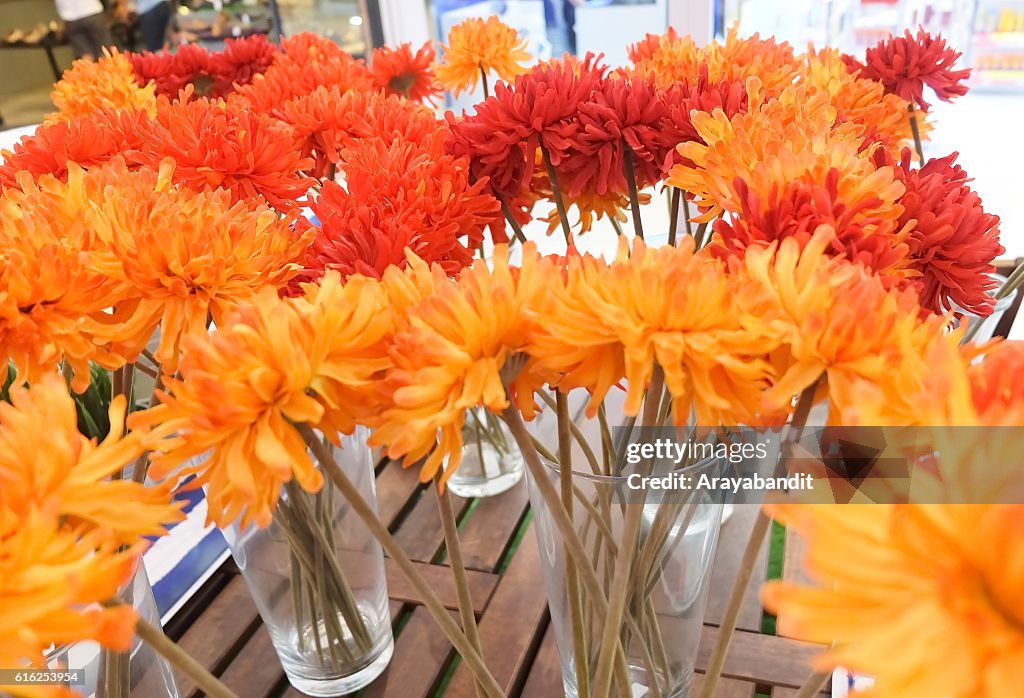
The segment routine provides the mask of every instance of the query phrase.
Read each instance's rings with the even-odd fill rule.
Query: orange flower
[[[102,328],[94,330],[101,340],[112,343],[116,354],[135,358],[160,326],[160,342],[154,353],[166,374],[175,373],[182,337],[206,333],[209,322],[220,323],[229,309],[242,301],[253,300],[262,287],[280,288],[299,272],[298,261],[312,238],[312,231],[299,232],[295,219],[280,216],[259,202],[232,202],[231,194],[223,189],[198,193],[169,184],[175,178],[176,164],[169,159],[162,162],[159,174],[148,169],[131,173],[118,161],[84,175],[90,208],[84,215],[90,230],[101,240],[107,253],[94,259],[94,269],[127,290],[112,317],[102,319]]]
[[[979,416],[979,423],[986,425],[1009,425],[1024,426],[1024,385],[1017,379],[1024,367],[1024,341],[1008,341],[999,343],[987,351],[981,361],[970,365],[967,371],[972,391],[972,404]]]
[[[321,86],[329,88],[336,87],[341,91],[371,91],[375,89],[373,77],[362,61],[354,59],[329,39],[308,33],[301,33],[283,39],[281,44],[283,52],[276,55],[274,61],[264,73],[254,76],[250,84],[238,86],[230,102],[260,113],[270,113],[291,99],[312,92]]]
[[[74,116],[86,115],[103,108],[144,112],[152,116],[156,109],[155,86],[151,83],[141,86],[137,82],[133,68],[128,58],[116,51],[105,51],[104,55],[97,60],[76,60],[54,87],[51,98],[59,113],[49,115],[48,120],[66,120]]]
[[[478,84],[484,74],[496,73],[500,79],[510,83],[517,75],[527,72],[523,64],[531,59],[526,50],[526,42],[515,29],[503,23],[494,15],[485,19],[469,18],[451,28],[447,46],[442,46],[443,56],[441,63],[436,68],[436,75],[441,84],[456,96]]]
[[[170,157],[177,163],[174,181],[196,190],[222,188],[230,190],[236,201],[261,197],[278,209],[296,208],[312,181],[301,174],[312,167],[313,161],[302,156],[299,143],[290,129],[265,113],[215,101],[201,99],[185,102],[159,99],[155,118],[143,130],[143,146],[126,154],[131,163],[157,169],[165,158]]]
[[[813,660],[814,668],[827,672],[840,665],[876,678],[870,694],[879,698],[928,695],[990,697],[1016,695],[1024,668],[1024,620],[1018,603],[1024,583],[1024,543],[1018,533],[1024,528],[1024,506],[1020,505],[795,505],[771,507],[770,513],[806,538],[805,568],[817,586],[802,586],[787,582],[768,582],[761,592],[767,608],[778,614],[781,634],[832,646]]]
[[[135,613],[131,607],[101,607],[131,575],[145,547],[139,536],[163,533],[165,525],[183,519],[165,488],[148,488],[128,480],[112,481],[105,478],[134,460],[144,450],[137,436],[123,437],[117,428],[99,445],[78,434],[75,406],[61,378],[51,373],[28,388],[13,388],[10,404],[0,404],[0,638],[0,664],[7,668],[42,666],[43,654],[51,645],[93,639],[116,651],[127,651],[133,636]],[[0,686],[1,690],[20,696],[51,696],[68,694],[55,689]],[[111,424],[121,424],[127,402],[120,396],[111,404]]]
[[[595,222],[604,218],[613,219],[623,226],[630,221],[625,211],[630,205],[628,198],[625,193],[610,192],[605,195],[599,195],[589,190],[582,190],[579,195],[567,197],[565,201],[568,210],[575,208],[579,217],[579,235],[591,230]],[[547,234],[550,235],[560,227],[560,220],[557,208],[552,208],[542,220],[547,222]],[[647,193],[640,193],[638,197],[641,204],[650,203],[651,195]]]
[[[506,364],[525,348],[531,321],[525,312],[547,294],[553,269],[551,263],[541,259],[531,243],[523,247],[522,267],[509,268],[507,247],[498,245],[493,256],[493,272],[482,260],[465,270],[456,282],[437,279],[433,294],[408,310],[408,322],[395,336],[391,353],[394,366],[388,373],[383,386],[393,402],[372,423],[371,444],[387,446],[390,458],[404,457],[407,464],[425,458],[420,473],[421,482],[430,482],[447,458],[442,483],[457,469],[462,453],[462,428],[468,408],[481,406],[498,413],[509,405],[502,379]],[[532,389],[522,388],[523,399],[532,403]]]
[[[382,47],[374,50],[372,55],[371,72],[376,86],[388,93],[421,102],[425,101],[433,104],[435,99],[443,91],[436,81],[432,65],[436,56],[429,40],[413,55],[410,43],[404,43],[396,48]]]
[[[700,424],[736,424],[757,422],[763,391],[768,387],[769,367],[760,357],[770,349],[766,336],[747,330],[743,324],[737,299],[743,289],[732,282],[722,263],[694,254],[692,241],[678,247],[646,248],[642,240],[636,240],[630,255],[624,239],[620,244],[619,258],[610,265],[590,257],[569,257],[566,284],[551,287],[552,301],[536,312],[537,325],[528,350],[542,369],[562,375],[557,387],[564,390],[585,386],[592,394],[587,413],[593,417],[608,390],[623,377],[628,381],[624,412],[636,415],[657,363],[663,370],[677,423],[685,423],[693,407]]]
[[[28,173],[22,173],[17,181],[21,189],[9,189],[0,196],[0,357],[0,374],[6,376],[8,357],[15,364],[20,382],[36,382],[42,374],[54,371],[64,358],[75,372],[74,387],[82,391],[89,383],[89,360],[99,358],[90,330],[92,321],[125,296],[126,288],[122,282],[108,277],[95,268],[93,261],[105,253],[86,221],[93,204],[84,171],[70,163],[67,184],[47,174],[34,183]],[[115,360],[110,369],[121,365]]]
[[[326,436],[335,439],[334,428],[349,431],[374,407],[369,399],[374,374],[387,364],[386,350],[378,343],[394,328],[382,287],[375,281],[360,278],[339,289],[337,276],[329,276],[304,299],[280,299],[273,289],[265,287],[253,304],[241,304],[211,335],[186,337],[178,378],[167,380],[168,391],[160,393],[161,405],[129,416],[129,427],[151,431],[149,446],[158,452],[150,472],[155,478],[197,476],[188,486],[208,485],[209,520],[222,527],[239,518],[242,528],[253,522],[262,527],[270,524],[282,484],[294,479],[307,491],[317,491],[323,484],[322,474],[315,468],[293,422],[324,428]]]

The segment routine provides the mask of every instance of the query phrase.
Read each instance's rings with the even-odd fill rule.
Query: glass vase
[[[321,491],[311,495],[292,481],[284,486],[272,523],[263,530],[253,526],[241,531],[237,524],[225,531],[225,537],[269,633],[290,684],[298,690],[312,696],[335,696],[353,692],[369,684],[384,671],[394,651],[382,547],[328,479]],[[374,468],[363,430],[343,440],[341,449],[329,446],[337,464],[353,482],[364,499],[376,508]]]
[[[627,443],[653,442],[671,433],[679,441],[682,429],[607,426],[622,423],[603,413],[600,419],[584,419],[581,407],[569,406],[575,426],[571,440],[571,490],[563,486],[557,437],[552,432],[554,419],[549,416],[543,429],[530,434],[538,445],[544,476],[560,495],[556,503],[544,495],[534,472],[528,474],[531,503],[566,697],[580,696],[580,681],[586,681],[593,696],[602,661],[612,660],[610,695],[620,698],[679,698],[689,695],[702,630],[711,570],[727,495],[724,489],[696,486],[702,475],[721,478],[731,474],[728,458],[713,456],[681,462],[645,460],[638,463],[625,458]],[[586,556],[583,564],[570,557],[567,537],[556,523],[554,506],[566,514]],[[625,583],[625,608],[620,620],[612,620],[608,608],[620,584]],[[637,477],[656,477],[679,484],[677,488],[643,487]],[[610,636],[617,639],[618,649],[601,656]],[[599,595],[587,584],[584,566],[596,581]],[[620,553],[629,549],[628,562]],[[685,490],[684,481],[695,486]]]
[[[136,636],[128,653],[119,653],[104,649],[97,642],[85,641],[56,647],[46,658],[47,669],[56,672],[79,672],[81,681],[68,687],[89,698],[129,698],[134,695],[149,698],[182,698],[171,664]],[[132,605],[140,616],[156,628],[162,627],[151,586],[144,565],[140,564],[132,578],[126,583],[117,596],[121,602]]]
[[[483,408],[474,408],[467,411],[466,421],[462,431],[464,443],[461,462],[447,482],[447,486],[453,494],[464,498],[493,496],[506,491],[518,483],[523,476],[524,466],[522,455],[508,428],[500,418]]]

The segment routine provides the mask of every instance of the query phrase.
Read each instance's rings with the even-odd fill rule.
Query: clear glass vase
[[[47,669],[53,671],[78,671],[83,680],[69,687],[87,698],[129,698],[134,695],[149,698],[182,698],[171,665],[147,644],[135,636],[130,650],[124,653],[112,652],[91,641],[84,641],[58,647],[46,656]],[[158,629],[161,625],[158,610],[144,565],[140,564],[134,575],[124,586],[117,597],[124,603],[132,605],[140,616]]]
[[[572,435],[571,503],[566,507],[567,490],[562,484],[557,436],[552,433],[554,419],[549,415],[543,428],[532,433],[542,459],[546,478],[560,495],[556,505],[568,517],[587,558],[585,563],[601,592],[597,596],[587,584],[583,568],[569,556],[566,537],[557,524],[551,500],[545,497],[532,471],[528,475],[531,502],[566,696],[578,696],[580,681],[586,681],[593,696],[603,649],[609,637],[617,638],[620,649],[612,651],[611,695],[621,698],[679,698],[689,695],[702,631],[710,574],[727,496],[725,490],[698,486],[701,476],[724,477],[731,474],[727,458],[712,456],[698,460],[634,463],[625,457],[627,443],[653,441],[673,433],[678,440],[683,432],[667,428],[648,430],[623,424],[607,415],[587,420],[577,405],[569,408],[576,426]],[[620,621],[612,621],[607,605],[621,583],[625,582],[625,607]],[[636,476],[669,477],[679,488],[642,487]],[[631,549],[628,563],[619,554],[625,549]],[[692,489],[684,489],[682,482],[694,484]]]
[[[353,692],[372,682],[388,665],[394,651],[382,547],[328,480],[320,492],[310,495],[293,482],[286,484],[272,522],[265,530],[253,526],[241,531],[236,524],[224,532],[226,539],[257,606],[291,685],[310,696],[335,696]],[[358,489],[362,498],[376,507],[374,468],[363,430],[344,439],[341,448],[330,447],[336,461]]]
[[[453,494],[466,498],[492,496],[507,491],[521,480],[524,470],[524,463],[521,452],[504,422],[497,416],[482,408],[474,408],[467,411],[466,421],[462,431],[464,443],[461,463],[448,480],[447,486]]]

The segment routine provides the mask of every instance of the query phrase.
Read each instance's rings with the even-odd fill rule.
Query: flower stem
[[[552,188],[553,196],[559,216],[563,232],[567,243],[571,243],[571,232],[567,212],[555,169],[552,163],[549,152],[542,143],[540,147],[547,172]]]
[[[339,467],[310,426],[304,423],[295,423],[295,427],[315,456],[321,467],[348,502],[352,509],[404,573],[443,632],[470,669],[488,698],[504,698],[504,692],[468,638],[451,617],[440,600],[387,528],[380,520],[371,506],[366,503],[355,486]]]
[[[159,629],[141,617],[136,620],[136,632],[139,637],[183,674],[191,680],[210,698],[239,698],[236,694],[208,671],[196,660],[178,645],[171,640]]]
[[[831,673],[827,672],[816,672],[811,674],[794,696],[794,698],[811,698],[821,692],[825,687],[831,677]]]
[[[624,172],[629,189],[629,196],[635,234],[638,238],[643,239],[643,232],[639,205],[638,191],[634,167],[634,156],[630,147],[623,142],[624,154]]]
[[[693,234],[691,218],[688,201],[684,192],[683,191],[682,200],[682,205],[685,224],[687,235],[693,238]]]
[[[486,100],[490,96],[488,83],[487,74],[482,64],[479,67],[480,72],[484,96]]]
[[[678,187],[672,187],[670,209],[670,220],[668,238],[668,246],[674,246],[676,241],[680,203],[681,191]]]
[[[444,534],[445,544],[450,567],[455,581],[460,616],[464,633],[476,651],[483,657],[483,652],[475,616],[464,562],[453,508],[449,491],[441,489],[440,472],[435,477],[433,490],[437,501]],[[475,682],[474,687],[477,696],[483,695],[481,683]]]
[[[916,150],[921,166],[925,165],[925,160],[919,126],[913,101],[909,103],[909,117]]]
[[[712,698],[723,668],[726,656],[737,624],[742,602],[751,579],[755,562],[768,532],[771,520],[762,509],[758,514],[746,545],[728,601],[715,645],[707,665],[704,681],[699,698]],[[820,377],[804,390],[799,397],[788,433],[781,446],[779,460],[775,470],[783,469],[791,456],[794,445],[801,437],[808,418],[816,390],[821,380]]]
[[[522,228],[514,216],[510,206],[504,196],[494,190],[494,195],[500,202],[504,216],[506,220],[512,229],[515,236],[521,243],[525,243],[527,240]]]

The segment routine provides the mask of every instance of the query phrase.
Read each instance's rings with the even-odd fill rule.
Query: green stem
[[[668,238],[668,246],[675,246],[677,232],[681,193],[682,190],[676,187],[672,187],[670,209],[670,220]]]
[[[514,216],[510,206],[504,196],[495,191],[493,193],[495,197],[500,202],[504,216],[509,225],[512,229],[515,237],[520,243],[525,243],[527,239],[522,228]]]
[[[916,150],[921,167],[925,164],[925,159],[920,131],[913,99],[908,106],[909,112],[909,118],[914,141]]]
[[[682,198],[682,205],[685,225],[687,233],[692,238],[693,234],[691,218],[688,201],[684,191]]]
[[[567,244],[571,242],[571,232],[567,213],[560,186],[559,185],[556,171],[552,163],[549,152],[545,146],[541,144],[541,152],[552,188],[552,193]]]
[[[640,214],[640,208],[637,183],[635,178],[634,157],[632,149],[623,141],[624,155],[624,172],[627,182],[629,190],[629,196],[635,235],[642,240],[644,236]]]
[[[487,74],[482,64],[479,68],[481,76],[482,86],[485,99],[489,98],[490,94],[489,89]]]

